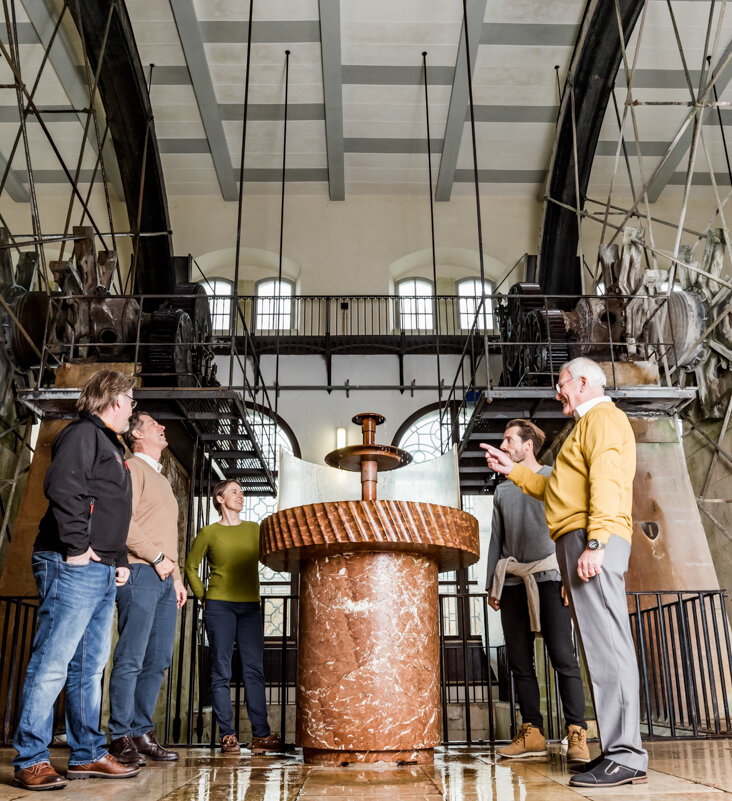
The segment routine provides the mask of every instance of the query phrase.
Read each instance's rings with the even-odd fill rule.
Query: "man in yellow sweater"
[[[573,769],[572,787],[609,787],[647,782],[647,754],[641,743],[638,669],[627,609],[624,576],[628,566],[632,529],[632,487],[636,466],[635,438],[626,415],[605,394],[606,377],[599,365],[583,356],[562,366],[556,389],[563,413],[577,422],[559,451],[553,471],[548,477],[513,462],[508,455],[485,443],[487,467],[510,478],[523,492],[544,501],[549,534],[555,540],[557,560],[583,648],[590,677],[602,752],[595,760]]]
[[[128,460],[132,484],[132,517],[126,542],[132,578],[117,596],[119,640],[115,649],[110,684],[110,753],[125,764],[145,764],[147,758],[157,761],[176,761],[179,757],[176,752],[163,748],[156,739],[152,718],[165,670],[170,666],[173,649],[177,611],[186,601],[187,593],[183,584],[178,563],[178,504],[169,481],[161,472],[160,456],[167,445],[164,426],[141,410],[132,415],[125,440],[134,457]]]

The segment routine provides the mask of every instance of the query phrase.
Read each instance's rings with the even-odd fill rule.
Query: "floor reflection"
[[[651,760],[648,785],[582,792],[567,787],[569,776],[565,759],[556,749],[546,758],[507,761],[498,758],[490,747],[455,747],[437,750],[434,766],[353,765],[343,768],[311,767],[303,764],[301,755],[290,758],[221,755],[206,749],[181,749],[181,761],[175,765],[150,763],[135,780],[77,780],[51,797],[60,801],[65,795],[83,801],[235,801],[337,801],[372,799],[379,801],[439,801],[578,801],[583,797],[600,801],[708,801],[732,800],[732,740],[648,743]],[[0,767],[0,801],[8,801],[37,795],[11,786],[10,749],[3,749]],[[65,766],[65,750],[53,750],[52,760],[59,770]]]

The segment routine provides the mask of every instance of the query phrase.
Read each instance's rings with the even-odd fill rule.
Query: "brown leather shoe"
[[[282,743],[278,734],[271,734],[266,737],[252,737],[251,752],[254,754],[258,753],[277,752],[286,752],[294,750],[294,744],[290,743]]]
[[[13,784],[24,789],[36,791],[55,790],[61,789],[66,786],[66,780],[60,775],[55,770],[49,762],[41,762],[24,769],[19,770],[14,773]]]
[[[166,749],[160,745],[156,738],[154,730],[140,736],[132,738],[133,743],[139,753],[144,755],[155,761],[177,761],[180,755],[174,751]]]
[[[138,775],[142,771],[138,765],[124,765],[113,756],[109,754],[107,754],[96,762],[80,765],[69,766],[67,770],[67,778],[72,779],[101,778],[112,779],[117,779],[130,778]]]
[[[228,734],[221,737],[220,742],[220,746],[223,753],[240,753],[240,746],[236,734]]]
[[[113,740],[109,747],[109,753],[113,756],[121,763],[127,765],[138,765],[142,767],[146,765],[146,760],[144,756],[138,752],[131,735],[127,734]]]

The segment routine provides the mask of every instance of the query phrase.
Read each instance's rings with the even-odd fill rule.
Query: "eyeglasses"
[[[124,397],[128,398],[130,401],[132,411],[133,410],[134,410],[137,405],[137,401],[131,396],[124,393],[123,392]]]
[[[572,381],[581,380],[581,377],[574,377],[558,383],[555,386],[556,391],[558,394],[561,393],[561,388],[566,384],[571,382]]]

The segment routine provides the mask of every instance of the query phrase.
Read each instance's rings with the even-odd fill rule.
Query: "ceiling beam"
[[[175,20],[191,79],[192,84],[223,198],[228,201],[237,200],[238,194],[232,166],[232,162],[206,57],[200,28],[192,0],[176,0],[170,4]]]
[[[340,0],[319,0],[321,52],[323,79],[324,107],[329,189],[330,200],[345,200],[343,103],[342,94],[342,75],[340,9]]]
[[[465,33],[463,20],[454,73],[451,97],[445,129],[444,141],[437,181],[435,197],[437,201],[446,201],[450,199],[469,102],[469,94],[466,64]],[[483,22],[487,0],[467,0],[467,16],[471,63],[470,68],[472,74],[476,62],[478,49],[483,30]]]
[[[70,102],[71,108],[82,109],[89,107],[89,88],[76,62],[71,44],[62,25],[55,38],[49,54],[49,60]],[[57,12],[48,0],[21,0],[24,8],[42,46],[47,49],[57,21]],[[118,198],[124,201],[124,195],[121,177],[112,140],[108,135],[102,149],[106,175]],[[95,153],[97,153],[97,141],[94,125],[90,124],[87,131],[87,137]],[[95,111],[102,131],[104,127],[105,118],[103,109],[98,105]],[[86,113],[82,112],[76,114],[82,127],[86,125]]]
[[[692,109],[685,119],[681,127],[685,127],[681,135],[677,134],[671,141],[664,151],[674,143],[668,156],[652,178],[647,189],[647,195],[650,203],[656,203],[665,188],[672,180],[674,173],[691,146],[694,130],[692,116],[697,113],[700,115],[700,122],[704,125],[704,117],[710,109],[706,107]],[[722,70],[715,81],[714,87],[720,98],[732,76],[732,59],[727,61],[732,50],[732,40],[727,45],[714,70],[706,75],[706,86],[722,65]],[[712,93],[706,99],[707,103],[714,100]]]

